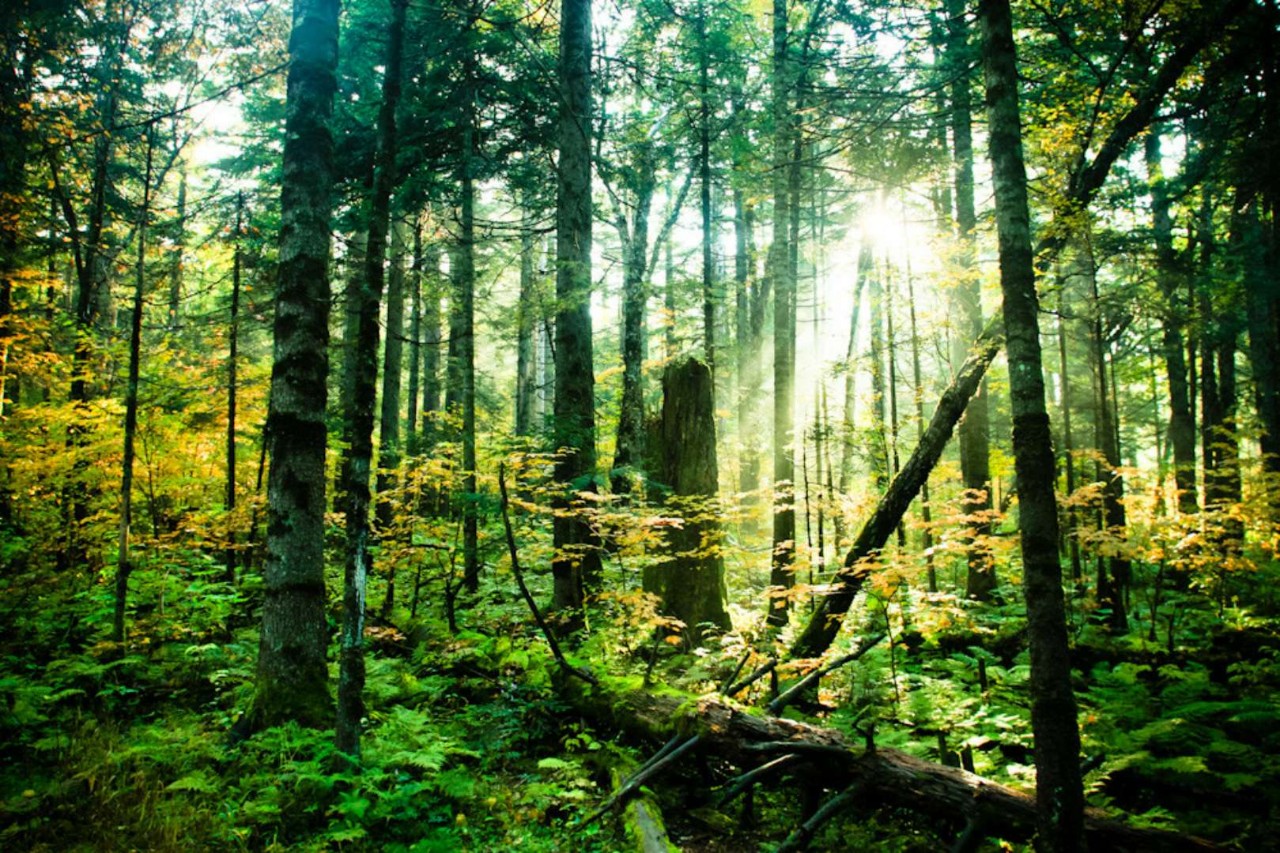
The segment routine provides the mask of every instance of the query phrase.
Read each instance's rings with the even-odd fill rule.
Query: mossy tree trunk
[[[644,572],[644,589],[662,597],[662,612],[683,622],[685,639],[697,644],[707,624],[724,631],[732,628],[725,605],[724,565],[720,550],[722,532],[719,517],[717,460],[713,378],[709,365],[691,358],[669,365],[663,376],[664,400],[660,430],[662,454],[661,482],[670,490],[667,513],[683,518],[683,525],[666,528],[667,559]]]
[[[282,180],[281,229],[274,329],[274,351],[267,433],[271,462],[268,483],[267,553],[261,638],[251,725],[269,726],[291,721],[319,728],[333,723],[333,705],[329,695],[326,656],[328,629],[324,610],[325,418],[330,292],[328,270],[333,181],[333,141],[329,125],[336,82],[339,0],[294,0]]]

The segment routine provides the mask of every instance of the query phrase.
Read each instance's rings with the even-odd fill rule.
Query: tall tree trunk
[[[650,210],[656,187],[656,163],[652,142],[645,140],[637,153],[633,221],[629,228],[623,214],[619,212],[617,222],[624,253],[622,320],[623,324],[621,345],[623,365],[622,389],[615,453],[611,474],[612,492],[620,495],[630,493],[634,475],[643,472],[646,449],[643,365],[646,357],[646,338],[648,290],[646,284]]]
[[[138,417],[142,322],[146,276],[146,248],[147,228],[150,211],[153,158],[154,131],[148,127],[147,131],[142,203],[136,232],[137,250],[134,291],[130,326],[128,374],[126,393],[121,480],[121,497],[115,589],[113,641],[118,644],[124,643],[128,583],[133,567],[130,556],[133,474]]]
[[[412,457],[418,454],[420,447],[419,407],[421,390],[423,315],[422,273],[424,265],[421,218],[415,213],[413,227],[413,242],[409,284],[410,314],[408,383],[406,393],[407,400],[405,449],[408,456]]]
[[[475,231],[476,107],[476,55],[470,48],[465,63],[464,76],[466,112],[464,119],[461,159],[461,192],[457,287],[459,324],[456,330],[461,386],[463,501],[463,584],[469,592],[478,590],[479,573],[476,434],[475,355],[476,351],[475,302],[476,279],[475,266]]]
[[[1126,514],[1124,502],[1124,483],[1118,437],[1118,413],[1114,408],[1108,378],[1110,346],[1103,325],[1095,265],[1089,235],[1085,234],[1075,260],[1079,275],[1085,279],[1090,302],[1090,353],[1095,384],[1096,440],[1102,459],[1098,466],[1098,477],[1104,483],[1102,514],[1103,529],[1108,536],[1122,540],[1126,535]],[[1098,597],[1100,605],[1109,611],[1108,624],[1113,631],[1122,633],[1128,630],[1126,598],[1131,572],[1130,561],[1119,555],[1105,557],[1098,555]],[[1107,563],[1110,567],[1109,576],[1104,567]]]
[[[1045,402],[1026,177],[1022,151],[1016,52],[1008,0],[980,0],[979,8],[987,99],[990,156],[995,186],[996,214],[1013,425],[1013,445],[1020,503],[1020,529],[1031,662],[1032,727],[1034,736],[1039,836],[1044,850],[1074,853],[1082,849],[1084,802],[1079,764],[1080,746],[1075,698],[1072,689],[1061,573],[1057,552],[1058,532],[1051,433]]]
[[[557,461],[555,475],[564,490],[555,503],[560,510],[553,523],[553,537],[556,553],[552,565],[555,608],[572,614],[584,606],[584,585],[600,573],[596,538],[585,519],[571,510],[575,491],[592,487],[596,465],[592,324],[590,311],[592,218],[591,199],[591,10],[589,0],[561,0],[560,50],[558,72],[560,91],[558,130],[559,145],[557,218],[554,437],[556,446],[565,449]],[[567,625],[572,628],[577,620],[571,615]]]
[[[711,130],[711,111],[709,77],[710,53],[707,41],[706,0],[698,0],[696,18],[699,65],[699,121],[698,125],[702,268],[703,328],[704,358],[713,378],[712,393],[715,397],[714,380],[717,373],[716,350],[716,329],[717,301],[713,252],[714,226],[712,203]]]
[[[924,388],[921,365],[921,349],[915,302],[915,291],[909,261],[906,277],[909,311],[911,340],[913,393],[917,420],[917,442],[923,440],[925,427],[924,396]],[[921,547],[925,555],[927,564],[927,575],[930,592],[938,592],[936,569],[933,558],[933,535],[929,485],[927,477],[921,488],[921,518],[923,526]]]
[[[423,298],[423,346],[421,430],[420,452],[427,453],[435,447],[438,433],[438,424],[441,408],[440,370],[442,335],[441,307],[442,291],[440,265],[441,250],[433,235],[433,240],[424,250],[424,274],[422,278]]]
[[[770,274],[774,296],[774,342],[773,481],[774,493],[772,551],[770,581],[773,593],[768,610],[768,623],[776,627],[788,622],[788,592],[794,582],[795,526],[794,467],[795,283],[792,264],[791,201],[792,149],[795,131],[790,106],[792,72],[788,55],[787,0],[773,0],[772,51],[772,109],[774,121],[772,190],[774,204],[772,241],[769,257]]]
[[[1176,255],[1173,244],[1173,228],[1168,195],[1161,163],[1161,138],[1158,128],[1153,128],[1146,137],[1144,151],[1152,201],[1152,230],[1156,256],[1156,280],[1164,302],[1161,318],[1162,333],[1161,346],[1169,392],[1170,414],[1168,433],[1172,450],[1178,510],[1182,513],[1193,513],[1197,511],[1196,489],[1194,416],[1189,392],[1183,333],[1185,308],[1179,304]]]
[[[754,235],[754,207],[741,185],[740,175],[748,168],[741,152],[744,147],[735,143],[734,147],[732,199],[734,214],[735,256],[734,276],[735,286],[736,352],[738,385],[737,416],[739,455],[739,491],[745,494],[754,493],[760,486],[761,426],[760,421],[760,387],[763,379],[761,362],[762,356],[766,281],[757,281]],[[732,123],[736,133],[741,133],[745,105],[741,91],[735,88],[731,96]],[[744,530],[753,533],[756,529],[755,499],[746,498]]]
[[[1264,470],[1273,475],[1280,475],[1280,275],[1276,275],[1276,264],[1268,262],[1267,241],[1259,211],[1263,201],[1260,197],[1240,201],[1241,250],[1247,303],[1247,320],[1249,340],[1248,355],[1254,378],[1254,403],[1262,428],[1259,438]],[[1273,501],[1273,511],[1280,517],[1280,501]]]
[[[232,288],[228,327],[227,399],[226,468],[224,507],[228,515],[227,546],[224,561],[224,578],[227,583],[234,585],[236,580],[237,548],[234,524],[230,519],[237,502],[237,443],[236,439],[237,417],[239,318],[241,288],[243,213],[244,204],[243,193],[238,193],[237,198],[234,230]]]
[[[870,364],[872,395],[872,431],[870,437],[870,461],[877,491],[883,493],[891,479],[890,452],[887,425],[888,420],[887,403],[888,390],[885,373],[885,302],[883,269],[873,256],[870,268],[871,277],[868,286],[870,337]]]
[[[854,287],[849,336],[844,365],[844,395],[841,430],[841,459],[839,479],[839,492],[847,495],[852,487],[855,456],[858,448],[856,432],[856,405],[857,345],[862,295],[872,274],[874,263],[871,247],[868,241],[864,239],[859,250],[856,282]],[[837,513],[837,537],[843,536],[843,513]]]
[[[1060,288],[1058,306],[1058,337],[1061,383],[1061,404],[1063,424],[1062,452],[1066,494],[1069,501],[1074,494],[1076,489],[1074,450],[1075,446],[1072,425],[1072,413],[1065,314],[1065,298]],[[1072,570],[1072,579],[1078,585],[1083,579],[1079,538],[1077,533],[1078,519],[1074,504],[1069,503],[1066,512],[1067,538]]]
[[[391,263],[386,296],[386,338],[384,350],[379,426],[380,439],[376,483],[376,519],[383,534],[391,528],[395,516],[392,493],[396,488],[401,454],[401,381],[404,343],[405,251],[404,224],[393,217],[391,224]],[[386,592],[381,607],[381,614],[388,616],[394,606],[396,589],[394,564],[388,563]]]
[[[685,623],[682,632],[690,644],[697,644],[702,638],[704,624],[724,631],[732,628],[725,605],[724,564],[720,549],[721,531],[718,500],[718,472],[712,374],[708,366],[691,358],[667,366],[663,379],[664,399],[661,426],[663,461],[662,482],[671,489],[666,510],[685,519],[683,525],[666,528],[666,560],[644,570],[644,589],[661,596],[663,612]]]
[[[958,364],[963,360],[965,342],[978,334],[984,326],[979,278],[975,257],[974,232],[977,222],[974,183],[974,158],[972,138],[972,101],[969,69],[973,59],[964,0],[946,0],[947,26],[946,57],[950,74],[951,126],[954,143],[954,194],[956,209],[956,231],[959,242],[959,281],[949,294],[958,334],[953,337],[952,361]],[[961,509],[966,518],[965,546],[967,557],[966,595],[973,600],[988,601],[998,583],[994,561],[986,541],[990,533],[991,489],[989,465],[989,425],[988,398],[985,381],[967,409],[958,431],[958,439],[964,495]]]
[[[176,221],[177,234],[174,247],[174,263],[170,275],[168,299],[168,326],[170,331],[175,331],[181,326],[181,303],[184,278],[187,222],[187,195],[188,183],[186,166],[184,161],[180,167],[178,192],[176,202]]]
[[[330,128],[338,52],[339,0],[294,0],[287,89],[286,130],[283,156],[280,247],[274,328],[274,354],[266,439],[270,456],[264,601],[254,709],[247,719],[249,729],[292,721],[315,728],[332,724],[333,708],[328,689],[324,570],[326,406],[330,292],[328,272],[333,181],[333,141]]]
[[[380,338],[379,317],[385,279],[385,264],[391,220],[391,199],[396,181],[395,163],[397,142],[396,112],[401,90],[401,73],[407,0],[391,0],[392,19],[388,33],[387,57],[378,120],[378,135],[372,196],[369,201],[368,238],[363,286],[357,292],[357,335],[352,356],[355,367],[352,397],[344,408],[351,438],[343,460],[343,506],[346,518],[346,554],[335,745],[354,765],[359,763],[361,720],[364,715],[363,691],[365,682],[364,627],[367,577],[372,569],[370,515],[370,481],[373,464],[373,434],[377,396],[377,379]]]
[[[519,292],[517,310],[517,359],[514,432],[518,436],[528,436],[534,434],[534,403],[537,390],[537,370],[536,335],[539,320],[537,308],[535,269],[535,246],[531,203],[527,198],[524,203],[524,210],[521,234]]]

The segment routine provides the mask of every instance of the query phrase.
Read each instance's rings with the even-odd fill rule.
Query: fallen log
[[[563,684],[564,696],[581,711],[638,739],[664,742],[674,735],[699,738],[697,748],[745,768],[788,755],[799,756],[786,768],[810,767],[802,776],[833,790],[857,790],[857,802],[905,808],[924,816],[963,825],[989,827],[991,835],[1022,842],[1034,836],[1036,823],[1034,794],[1005,786],[957,768],[931,763],[894,749],[867,749],[834,730],[788,719],[751,713],[741,706],[712,696],[697,698],[673,692],[650,693],[607,681],[595,688],[573,680]],[[1086,815],[1086,834],[1090,851],[1210,851],[1222,849],[1206,840],[1165,831],[1132,827],[1090,808]]]

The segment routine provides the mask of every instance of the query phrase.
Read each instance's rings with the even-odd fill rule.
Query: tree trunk
[[[712,373],[708,366],[691,358],[667,366],[663,379],[664,399],[660,431],[663,460],[661,482],[669,491],[666,513],[683,518],[683,524],[665,528],[666,560],[645,570],[644,589],[662,598],[662,612],[684,622],[683,634],[690,646],[699,644],[705,624],[726,632],[731,626],[725,606],[724,563],[721,554],[722,536],[718,496],[718,470]]]
[[[1086,280],[1090,303],[1090,353],[1095,384],[1096,442],[1103,461],[1097,466],[1097,477],[1104,483],[1102,517],[1104,534],[1121,541],[1126,535],[1126,515],[1124,502],[1124,485],[1118,438],[1118,413],[1113,406],[1108,377],[1110,347],[1103,325],[1095,265],[1089,237],[1086,233],[1076,258],[1079,274]],[[1128,630],[1126,598],[1131,572],[1130,561],[1119,554],[1108,557],[1098,556],[1098,598],[1100,606],[1109,611],[1108,622],[1110,629],[1120,634]],[[1108,562],[1110,566],[1109,576],[1103,567]]]
[[[711,111],[709,79],[710,51],[707,44],[706,0],[698,0],[696,18],[699,66],[698,98],[699,102],[698,145],[701,227],[703,323],[704,360],[713,377],[712,393],[714,410],[714,378],[717,372],[716,349],[716,328],[717,302],[713,250],[715,236],[712,203],[711,128]]]
[[[1259,216],[1260,198],[1242,199],[1240,205],[1241,244],[1245,291],[1247,295],[1248,355],[1254,378],[1254,402],[1262,429],[1259,440],[1264,470],[1273,475],[1280,475],[1280,276],[1276,275],[1275,263],[1269,263],[1264,228]],[[1273,512],[1280,517],[1280,502],[1272,500]]]
[[[333,707],[328,690],[324,571],[326,404],[330,294],[328,270],[333,181],[333,142],[329,125],[336,82],[339,0],[295,0],[287,89],[280,246],[274,329],[275,345],[266,439],[271,460],[268,482],[268,512],[263,615],[254,707],[247,724],[250,729],[293,721],[319,728],[333,723]]]
[[[362,287],[356,291],[357,336],[351,354],[354,363],[352,396],[345,407],[345,419],[349,428],[350,444],[343,458],[341,495],[346,525],[346,554],[335,745],[354,765],[359,763],[361,720],[364,715],[363,691],[365,682],[364,625],[367,578],[372,568],[370,516],[370,480],[373,464],[373,442],[380,337],[379,316],[383,292],[392,195],[396,180],[395,164],[397,140],[396,114],[401,88],[401,73],[407,0],[391,0],[392,19],[388,33],[387,59],[378,119],[378,135],[372,196],[369,203],[368,238]]]
[[[409,287],[410,307],[409,364],[407,393],[406,434],[405,449],[409,457],[418,455],[420,447],[419,407],[421,390],[423,316],[422,274],[424,263],[421,218],[415,214],[413,228],[413,243]]]
[[[142,205],[136,234],[137,256],[129,342],[128,376],[126,392],[121,481],[121,494],[114,606],[113,641],[122,645],[125,635],[125,614],[127,602],[128,580],[133,568],[130,555],[133,474],[138,417],[142,322],[146,277],[145,257],[148,219],[150,211],[154,132],[150,127],[147,131]]]
[[[476,106],[475,53],[470,48],[465,63],[464,76],[466,112],[464,118],[461,160],[461,191],[457,286],[459,325],[450,333],[459,335],[457,351],[461,386],[463,502],[463,584],[469,592],[478,590],[479,571],[476,438],[475,343],[476,339],[475,310],[476,275],[475,270],[475,228]]]
[[[420,452],[428,453],[434,449],[438,434],[438,423],[441,411],[440,369],[442,336],[441,307],[442,292],[440,265],[441,250],[433,235],[432,242],[424,249],[423,302],[423,340],[422,395]]]
[[[536,333],[539,320],[537,308],[534,251],[533,213],[530,203],[526,198],[521,233],[519,291],[517,310],[517,358],[514,431],[516,436],[528,436],[534,433],[534,403],[537,390],[537,372]]]
[[[187,171],[185,162],[180,166],[179,184],[176,202],[176,223],[177,235],[174,247],[174,264],[170,274],[168,301],[168,327],[171,332],[181,327],[181,305],[185,265],[187,218]]]
[[[238,193],[234,231],[232,285],[228,330],[227,396],[226,473],[224,507],[228,515],[227,544],[224,561],[224,578],[227,583],[234,585],[236,580],[237,558],[235,529],[231,517],[237,502],[237,444],[236,439],[237,417],[239,316],[242,266],[243,193]]]
[[[770,581],[772,590],[768,608],[768,623],[776,627],[788,622],[789,591],[794,583],[795,527],[794,470],[795,280],[793,274],[791,236],[791,157],[794,132],[790,104],[792,74],[788,54],[788,10],[786,0],[773,0],[772,49],[772,109],[774,121],[772,191],[774,203],[773,236],[769,257],[770,274],[774,296],[774,341],[773,484],[774,492],[772,550]]]
[[[873,568],[871,563],[886,543],[939,459],[956,425],[1004,340],[998,322],[993,320],[974,345],[969,356],[941,396],[922,438],[861,529],[845,559],[843,567],[791,647],[790,656],[797,658],[818,657],[829,648],[839,631],[842,619]]]
[[[1146,138],[1144,149],[1152,200],[1152,229],[1156,258],[1156,278],[1164,303],[1161,317],[1162,333],[1161,346],[1168,384],[1170,405],[1169,441],[1172,448],[1177,508],[1182,514],[1197,512],[1196,488],[1194,416],[1189,392],[1183,333],[1185,318],[1185,307],[1179,304],[1179,295],[1177,261],[1173,243],[1173,229],[1168,196],[1161,163],[1160,135],[1158,128],[1153,128]]]
[[[1007,338],[1015,465],[1019,488],[1021,544],[1031,660],[1032,721],[1037,779],[1037,822],[1042,849],[1072,853],[1082,849],[1084,802],[1079,764],[1080,748],[1075,699],[1071,685],[1063,591],[1057,551],[1058,538],[1052,442],[1045,402],[1026,177],[1022,151],[1016,52],[1008,0],[980,0],[979,7],[987,100],[990,156],[994,180],[1004,322]]]
[[[646,140],[639,144],[634,192],[634,208],[633,221],[629,228],[621,211],[617,222],[624,253],[622,318],[623,322],[621,347],[623,363],[622,391],[615,451],[611,474],[612,491],[619,495],[631,493],[634,475],[643,472],[646,457],[644,387],[643,367],[646,356],[647,255],[649,246],[649,219],[653,196],[657,186],[655,157],[652,141]]]
[[[556,446],[563,449],[554,472],[564,491],[555,502],[559,510],[553,523],[553,537],[556,554],[552,562],[554,608],[572,614],[584,606],[584,586],[600,573],[596,538],[586,520],[571,510],[576,491],[593,488],[596,464],[592,322],[590,313],[592,218],[591,195],[591,10],[589,0],[561,0],[560,50],[558,71],[560,91],[558,130],[559,146],[557,218],[554,437]],[[567,626],[572,627],[577,619],[570,614]]]
[[[964,0],[946,0],[947,26],[946,61],[950,74],[951,126],[954,143],[954,195],[956,207],[956,231],[959,242],[959,281],[950,292],[951,307],[958,333],[953,339],[952,362],[961,363],[965,342],[978,334],[984,326],[979,277],[975,261],[974,230],[977,222],[974,183],[974,159],[972,139],[972,105],[970,69],[973,59]],[[990,532],[991,490],[989,467],[989,426],[988,397],[985,382],[969,405],[957,432],[964,494],[961,509],[967,520],[965,543],[967,557],[966,596],[979,601],[989,600],[998,582],[990,549],[985,543]]]
[[[376,519],[383,536],[390,529],[395,519],[392,493],[396,487],[401,454],[400,417],[401,382],[404,338],[405,254],[404,224],[394,218],[391,223],[391,262],[386,298],[386,338],[384,352],[379,427],[380,438],[376,484]],[[389,615],[394,605],[396,588],[394,564],[388,563],[386,592],[381,607],[382,615]]]

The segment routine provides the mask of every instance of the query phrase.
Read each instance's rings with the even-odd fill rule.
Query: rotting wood
[[[960,769],[932,763],[891,748],[864,749],[839,732],[799,721],[750,713],[743,707],[712,696],[693,698],[674,693],[653,694],[636,690],[588,689],[573,679],[563,684],[564,696],[582,712],[611,724],[632,737],[665,742],[675,731],[686,737],[699,736],[699,748],[742,767],[756,767],[762,755],[801,754],[830,789],[842,790],[856,783],[863,785],[859,803],[905,808],[924,816],[953,822],[962,827],[976,819],[998,828],[1001,838],[1024,842],[1035,834],[1035,795],[1005,786]],[[1091,850],[1126,851],[1211,851],[1223,849],[1207,840],[1165,831],[1132,827],[1091,809],[1086,812],[1086,837]]]

